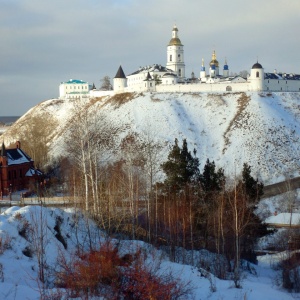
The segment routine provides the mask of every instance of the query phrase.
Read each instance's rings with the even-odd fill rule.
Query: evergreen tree
[[[198,181],[199,175],[199,161],[196,156],[196,151],[194,151],[194,158],[188,150],[186,139],[183,140],[182,148],[179,147],[177,138],[168,156],[168,160],[161,165],[163,170],[166,175],[166,179],[164,183],[165,187],[173,190],[171,191],[177,192],[183,188],[185,184]]]
[[[257,203],[260,199],[263,194],[263,189],[264,185],[257,180],[254,179],[251,175],[251,166],[250,166],[246,163],[244,163],[243,166],[242,176],[242,180],[241,184],[243,185],[244,192],[246,196],[249,203]]]
[[[200,180],[201,186],[204,192],[206,193],[220,191],[225,183],[225,179],[224,170],[221,168],[216,171],[216,167],[214,161],[210,162],[209,159],[207,159],[203,172],[200,176]]]

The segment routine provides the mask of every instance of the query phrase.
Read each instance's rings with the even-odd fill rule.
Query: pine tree
[[[219,191],[221,190],[225,182],[225,179],[224,170],[221,168],[216,171],[216,167],[214,161],[210,162],[209,159],[207,159],[203,172],[200,176],[200,180],[201,186],[204,192],[207,193]]]
[[[177,192],[180,190],[188,183],[197,182],[199,175],[199,161],[196,156],[196,151],[194,151],[194,158],[188,150],[186,139],[183,140],[182,148],[179,147],[177,138],[168,156],[168,160],[161,165],[163,170],[166,175],[166,179],[164,183],[165,187],[173,191],[173,192]]]
[[[251,174],[251,166],[244,162],[243,167],[242,176],[242,180],[241,184],[243,185],[243,189],[249,203],[257,203],[260,199],[263,194],[263,189],[264,185],[257,180],[254,179]]]

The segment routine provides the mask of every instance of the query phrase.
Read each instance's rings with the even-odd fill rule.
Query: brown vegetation
[[[59,263],[61,271],[58,272],[56,278],[56,286],[66,288],[67,297],[79,297],[83,299],[88,299],[91,297],[103,297],[107,299],[134,299],[138,300],[151,299],[156,300],[177,299],[181,296],[191,294],[191,289],[187,283],[182,283],[176,279],[169,273],[159,275],[156,268],[145,264],[146,259],[140,250],[133,255],[127,254],[122,257],[120,256],[118,248],[109,241],[100,246],[99,250],[81,254],[76,254],[69,262],[64,256],[60,256]]]
[[[109,98],[109,100],[105,103],[107,104],[111,104],[118,108],[123,104],[124,104],[130,101],[136,97],[137,95],[135,93],[125,92],[126,93],[122,93],[116,94]]]

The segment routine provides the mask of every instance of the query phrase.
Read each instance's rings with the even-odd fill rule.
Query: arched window
[[[227,86],[226,89],[226,91],[232,91],[232,87],[231,86]]]
[[[172,61],[172,55],[170,55],[170,61]]]
[[[256,78],[259,78],[259,72],[257,70],[256,74]]]
[[[179,74],[178,74],[181,78],[181,69],[179,69]]]

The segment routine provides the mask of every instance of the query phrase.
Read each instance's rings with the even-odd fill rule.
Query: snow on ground
[[[258,205],[256,211],[257,215],[263,220],[267,219],[269,217],[277,215],[281,213],[291,213],[291,211],[294,213],[300,213],[300,189],[296,189],[296,190],[289,191],[284,193],[281,193],[275,196],[261,200]]]
[[[265,220],[266,223],[271,224],[293,225],[300,225],[300,214],[298,213],[279,213],[279,214],[272,216],[271,216]]]
[[[244,162],[248,162],[252,167],[252,173],[266,184],[281,181],[287,174],[299,177],[300,135],[300,93],[265,93],[250,92],[246,93],[148,93],[136,94],[120,101],[114,101],[112,97],[107,96],[99,99],[86,100],[80,108],[89,110],[92,118],[97,115],[100,122],[103,115],[117,128],[116,139],[118,143],[130,132],[137,132],[142,139],[148,138],[152,139],[163,147],[160,154],[160,163],[166,160],[170,148],[177,137],[180,142],[186,137],[191,152],[195,148],[200,161],[201,168],[203,168],[207,158],[216,162],[217,167],[222,167],[231,178],[240,174]],[[48,112],[58,123],[50,147],[52,156],[64,154],[64,145],[67,123],[73,118],[74,108],[76,101],[52,99],[43,102],[33,108],[15,123],[4,135],[5,140],[12,141],[18,139],[17,134],[22,126],[17,130],[13,130],[32,116]]]
[[[55,266],[57,256],[59,252],[69,255],[75,249],[75,245],[79,244],[84,248],[88,249],[88,231],[90,234],[92,243],[100,245],[106,238],[103,233],[97,229],[93,222],[72,209],[65,210],[35,206],[28,206],[21,208],[16,206],[3,211],[0,216],[0,236],[2,240],[9,237],[9,246],[3,249],[0,259],[3,275],[0,274],[0,299],[39,299],[39,287],[37,282],[38,270],[38,264],[35,249],[41,245],[40,240],[35,238],[42,233],[44,238],[45,254],[46,263],[51,267]],[[201,269],[186,264],[172,263],[164,253],[156,250],[151,246],[143,242],[126,240],[120,242],[122,254],[133,253],[138,249],[143,249],[149,254],[147,263],[152,265],[156,264],[157,260],[161,262],[159,270],[164,273],[171,271],[174,276],[184,281],[189,282],[194,289],[192,299],[230,300],[234,299],[261,300],[283,300],[294,299],[295,294],[290,294],[283,290],[277,284],[280,272],[272,268],[280,258],[280,256],[268,255],[259,257],[257,266],[252,266],[252,272],[244,270],[241,289],[235,289],[232,280],[219,280],[212,275],[204,277]],[[203,261],[211,256],[207,251],[193,251],[194,262]],[[55,237],[58,231],[54,229],[59,220],[60,226],[60,232],[67,245],[66,250],[62,242]],[[38,225],[32,229],[35,234],[30,235],[30,231],[24,232],[27,222]],[[46,280],[51,281],[51,276]]]

